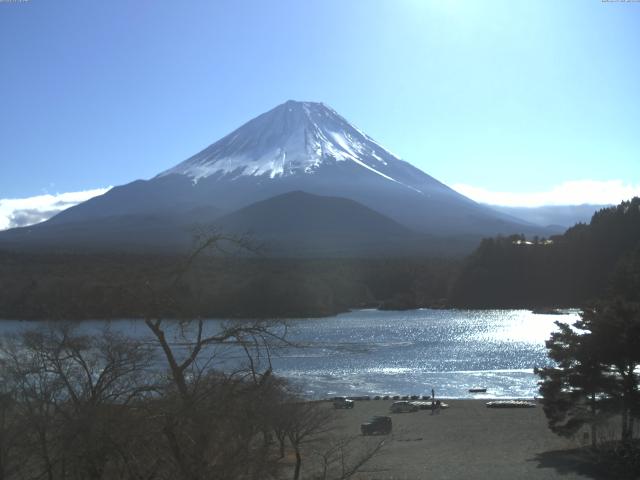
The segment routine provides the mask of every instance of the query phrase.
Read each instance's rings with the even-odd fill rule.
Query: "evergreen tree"
[[[572,436],[587,424],[590,428],[591,445],[595,448],[597,440],[597,425],[607,419],[609,410],[606,392],[613,387],[612,378],[607,375],[607,368],[600,357],[597,345],[597,340],[581,320],[571,326],[565,323],[555,322],[560,331],[554,332],[546,344],[550,358],[556,362],[557,366],[539,369],[535,372],[542,378],[540,389],[544,411],[550,428],[554,433],[564,436]]]
[[[633,440],[634,420],[640,416],[640,400],[638,368],[640,364],[640,304],[619,298],[600,302],[584,310],[579,321],[571,325],[557,322],[560,331],[554,332],[546,344],[550,358],[556,362],[557,366],[539,369],[535,372],[542,378],[540,390],[543,397],[542,402],[551,430],[560,435],[571,436],[586,425],[590,425],[592,446],[596,446],[596,431],[598,425],[614,414],[619,414],[621,419],[621,439],[625,444]]]
[[[640,304],[617,298],[611,301],[603,302],[590,309],[585,310],[582,321],[587,329],[591,330],[593,337],[598,342],[597,349],[602,360],[608,366],[610,377],[615,379],[615,384],[608,392],[609,396],[616,401],[616,409],[620,414],[622,422],[621,429],[622,442],[632,441],[634,419],[640,415],[640,400],[638,367],[640,366]]]

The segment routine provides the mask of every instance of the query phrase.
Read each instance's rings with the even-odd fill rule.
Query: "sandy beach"
[[[486,400],[443,400],[451,406],[432,416],[430,409],[412,413],[388,414],[391,401],[357,401],[353,410],[336,411],[336,428],[343,436],[359,434],[359,425],[373,415],[390,415],[393,422],[393,434],[389,436],[383,449],[367,464],[355,479],[395,479],[399,480],[422,479],[546,479],[561,479],[565,480],[598,478],[572,449],[582,446],[579,441],[561,438],[552,433],[548,428],[542,407],[523,409],[491,409],[486,407]],[[372,437],[362,437],[358,442],[373,442]]]

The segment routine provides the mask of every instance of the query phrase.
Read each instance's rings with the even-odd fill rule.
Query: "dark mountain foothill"
[[[255,230],[256,240],[275,244],[272,255],[301,255],[321,257],[335,253],[340,255],[385,254],[457,254],[470,252],[483,236],[518,233],[546,235],[544,228],[520,220],[470,200],[385,149],[330,108],[320,103],[289,101],[255,118],[190,158],[149,180],[136,180],[62,212],[42,224],[0,232],[0,248],[25,251],[180,253],[191,247],[194,227],[215,223],[223,214],[228,216],[216,223],[219,228],[248,227]],[[255,228],[240,217],[250,215],[250,211],[236,211],[292,191],[334,199],[314,201],[314,212],[299,211],[283,226],[278,208],[284,201],[254,207],[260,210],[260,226]],[[334,219],[336,198],[350,200],[351,221]],[[367,227],[368,235],[354,233],[358,225]],[[428,235],[419,247],[419,235]],[[293,237],[300,243],[291,250]]]

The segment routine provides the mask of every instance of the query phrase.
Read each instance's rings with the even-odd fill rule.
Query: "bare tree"
[[[73,328],[60,325],[47,330],[29,331],[2,343],[2,377],[11,387],[14,407],[12,412],[22,428],[23,438],[19,445],[23,460],[23,471],[36,478],[102,478],[108,469],[123,460],[115,445],[122,445],[127,439],[122,437],[135,434],[124,417],[129,411],[126,406],[145,395],[149,388],[144,374],[148,366],[148,353],[144,346],[128,338],[106,331],[94,338],[75,333]]]
[[[311,401],[301,401],[300,397],[289,393],[289,401],[278,404],[281,414],[273,418],[277,435],[285,434],[295,455],[293,479],[298,480],[302,475],[303,455],[312,456],[313,462],[304,477],[320,480],[342,480],[350,478],[360,471],[366,463],[379,453],[387,441],[388,437],[376,439],[358,436],[338,436],[334,435],[336,417],[333,410],[327,408],[323,402]],[[283,442],[280,447],[283,454]]]
[[[246,238],[213,233],[202,237],[193,252],[179,269],[168,292],[154,295],[156,307],[143,320],[154,337],[167,365],[170,379],[163,402],[162,431],[168,453],[180,478],[194,480],[214,476],[229,478],[249,477],[256,472],[269,470],[267,459],[269,453],[263,444],[261,448],[256,448],[254,439],[260,434],[266,436],[265,422],[259,411],[261,401],[274,399],[267,397],[271,387],[268,382],[271,372],[271,349],[286,342],[286,324],[263,320],[218,322],[199,318],[176,321],[168,321],[159,313],[169,311],[177,302],[173,292],[180,292],[188,273],[193,269],[197,258],[212,250],[227,255],[229,249],[253,250]]]
[[[288,419],[286,426],[287,437],[294,451],[296,459],[293,480],[299,480],[302,463],[302,445],[307,442],[315,440],[322,433],[328,431],[333,412],[322,405],[318,402],[305,402],[299,401],[287,405]]]
[[[15,420],[15,411],[16,407],[12,392],[0,392],[0,480],[11,478],[14,473],[19,470],[20,459],[15,456],[16,445],[20,441],[21,433],[20,425]],[[6,385],[1,378],[2,385]]]
[[[209,249],[246,248],[245,240],[216,234],[205,238],[179,269],[169,291],[148,286],[153,300],[144,321],[154,341],[138,341],[105,329],[100,335],[81,334],[79,327],[62,324],[1,339],[0,348],[0,479],[123,480],[202,480],[211,478],[260,479],[279,478],[290,470],[282,460],[288,443],[296,455],[294,479],[300,478],[303,455],[310,452],[305,447],[319,441],[330,426],[331,411],[315,402],[303,402],[286,381],[273,375],[271,361],[273,349],[288,345],[286,323],[262,320],[240,321],[208,321],[198,317],[185,320],[167,320],[163,315],[178,304],[185,278],[198,256]],[[347,442],[325,455],[327,471],[345,478],[361,464],[343,461],[341,469],[333,468],[339,451],[346,450]],[[277,450],[271,440],[274,433],[279,442]]]
[[[361,472],[362,468],[374,457],[375,457],[386,444],[389,438],[385,437],[378,439],[364,439],[360,436],[342,436],[344,437],[333,438],[323,443],[324,449],[315,451],[315,455],[320,458],[320,472],[313,478],[316,480],[346,480]]]

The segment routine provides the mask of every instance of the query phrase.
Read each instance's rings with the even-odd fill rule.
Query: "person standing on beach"
[[[432,387],[431,394],[431,415],[435,415],[434,414],[436,408],[435,399],[435,392],[433,388]]]

